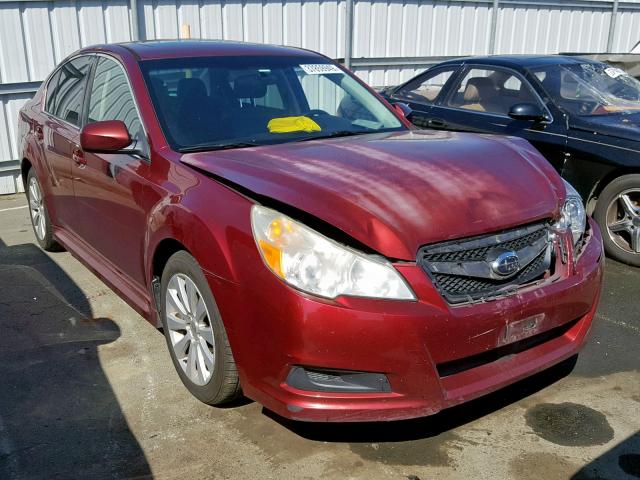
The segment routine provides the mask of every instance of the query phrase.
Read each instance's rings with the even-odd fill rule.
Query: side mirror
[[[133,143],[125,123],[118,120],[110,120],[92,123],[84,126],[80,134],[80,141],[82,149],[89,152],[108,153],[121,151]]]
[[[412,111],[411,107],[407,104],[402,102],[396,102],[392,104],[394,108],[397,113],[405,118],[407,118],[411,115]]]
[[[533,121],[538,122],[542,121],[547,120],[547,117],[540,107],[534,104],[530,103],[518,103],[511,107],[508,113],[509,117],[518,120]]]

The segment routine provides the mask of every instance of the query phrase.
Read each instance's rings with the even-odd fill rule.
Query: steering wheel
[[[303,116],[313,116],[311,117],[325,115],[325,116],[329,116],[331,115],[327,112],[323,110],[319,109],[313,109],[304,113]]]

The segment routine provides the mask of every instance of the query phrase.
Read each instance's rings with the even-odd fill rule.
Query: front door
[[[524,138],[534,145],[557,170],[561,171],[565,158],[567,137],[566,132],[566,120],[559,112],[554,119],[546,106],[527,80],[517,72],[505,68],[485,66],[468,66],[451,86],[445,97],[432,107],[431,114],[432,122],[429,126],[438,128],[433,122],[439,122],[442,128],[456,130],[516,136]],[[519,103],[535,104],[548,115],[548,120],[543,122],[512,119],[508,114],[512,106]]]
[[[86,124],[106,120],[120,120],[125,123],[133,140],[129,151],[114,153],[101,153],[81,152],[82,164],[74,168],[74,191],[81,218],[79,232],[82,239],[106,259],[119,273],[144,286],[144,243],[148,207],[144,201],[151,190],[147,181],[150,167],[147,140],[124,69],[116,60],[103,56],[98,56],[87,102]]]

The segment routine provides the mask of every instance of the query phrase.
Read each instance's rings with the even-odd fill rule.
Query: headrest
[[[251,74],[239,77],[234,80],[233,90],[235,97],[240,99],[249,98],[261,98],[266,95],[267,87],[270,82],[268,77],[264,77],[257,74]]]
[[[187,97],[194,98],[207,97],[207,92],[206,87],[204,83],[201,79],[195,78],[183,78],[179,80],[177,87],[177,94],[178,98],[183,98]]]
[[[475,77],[468,80],[464,95],[464,100],[467,102],[476,102],[491,95],[494,90],[494,85],[492,79],[485,77]]]

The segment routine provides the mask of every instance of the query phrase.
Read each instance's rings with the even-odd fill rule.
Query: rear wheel
[[[176,253],[169,259],[162,275],[161,286],[161,316],[167,343],[173,363],[184,385],[196,398],[210,405],[218,405],[232,401],[240,395],[240,389],[237,371],[226,333],[214,299],[201,268],[193,257],[185,251]]]
[[[606,251],[609,256],[622,262],[635,266],[640,266],[640,174],[632,174],[618,177],[605,187],[599,196],[594,213],[594,217],[603,231],[603,240]]]
[[[58,251],[62,248],[55,240],[53,236],[52,227],[45,201],[39,181],[33,168],[28,171],[26,192],[32,226],[38,243],[44,250],[51,251]]]

